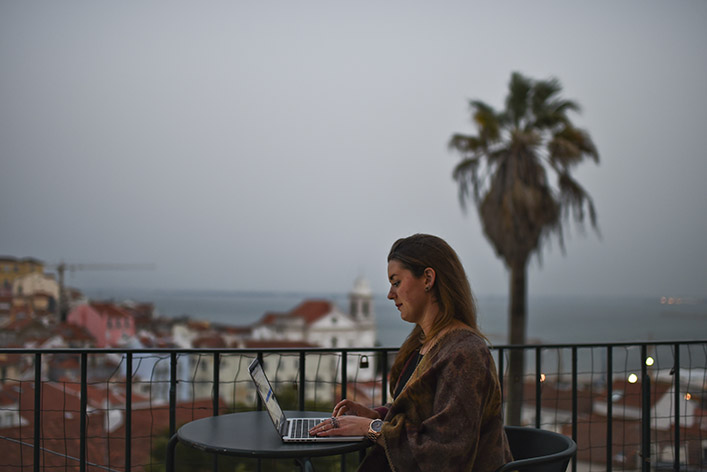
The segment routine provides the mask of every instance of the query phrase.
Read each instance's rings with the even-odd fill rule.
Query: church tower
[[[349,294],[350,310],[350,316],[358,323],[362,325],[375,324],[375,317],[373,307],[373,295],[368,281],[364,277],[360,277],[355,280],[353,291]]]

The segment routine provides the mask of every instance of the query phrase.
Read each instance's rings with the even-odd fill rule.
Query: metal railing
[[[247,371],[247,363],[256,356],[262,360],[285,409],[330,409],[337,398],[347,397],[375,406],[389,401],[387,375],[397,348],[322,349],[0,349],[1,369],[0,414],[0,471],[79,470],[152,471],[164,466],[159,451],[182,423],[201,417],[260,408]],[[526,357],[525,394],[522,422],[529,426],[554,430],[572,437],[579,446],[571,470],[699,470],[707,467],[707,340],[694,341],[504,346],[491,347],[504,388],[510,350],[523,349]],[[223,460],[203,459],[206,469],[232,470]],[[335,470],[346,470],[348,460],[342,456]]]

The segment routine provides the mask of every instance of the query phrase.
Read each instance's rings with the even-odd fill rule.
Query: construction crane
[[[58,307],[61,322],[66,322],[68,314],[68,300],[66,294],[64,280],[64,275],[67,270],[71,272],[82,270],[154,270],[154,264],[110,264],[106,263],[96,264],[67,264],[63,262],[55,265],[58,275],[59,294]]]

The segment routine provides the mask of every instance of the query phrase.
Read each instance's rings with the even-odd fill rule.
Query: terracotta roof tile
[[[42,469],[46,470],[79,471],[79,463],[63,456],[75,457],[80,445],[80,401],[77,395],[52,383],[44,383],[42,393],[41,433],[42,439]],[[89,411],[86,426],[86,461],[115,470],[123,470],[125,463],[125,422],[121,410],[116,408],[118,426],[111,432],[106,431],[105,410],[97,409]],[[151,452],[168,430],[170,411],[168,405],[153,405],[140,409],[134,402],[132,412],[131,463],[134,470],[141,470],[151,462]],[[32,444],[34,432],[32,416],[34,397],[32,382],[23,382],[18,400],[26,422],[22,427],[0,429],[0,436]],[[208,399],[178,403],[175,410],[177,426],[193,420],[213,415],[212,400]],[[32,470],[34,452],[32,446],[16,445],[3,447],[2,464],[25,465],[17,470]],[[220,413],[227,411],[222,401],[219,406]],[[94,466],[88,470],[100,470]],[[52,451],[58,454],[45,452]]]
[[[271,325],[275,323],[278,319],[281,319],[286,317],[289,315],[280,313],[268,312],[262,317],[260,322],[257,324],[266,325]]]
[[[306,300],[290,312],[289,316],[303,318],[307,324],[310,324],[330,313],[334,308],[331,302],[324,300]]]
[[[132,318],[131,314],[122,308],[119,307],[112,303],[102,302],[91,302],[90,305],[98,312],[103,315],[113,317],[117,317]]]

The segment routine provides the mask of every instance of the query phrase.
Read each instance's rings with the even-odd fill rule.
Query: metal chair
[[[505,430],[514,460],[498,468],[496,472],[516,471],[525,472],[565,472],[571,458],[576,454],[577,444],[570,438],[561,434],[546,430],[527,427],[506,426]]]

